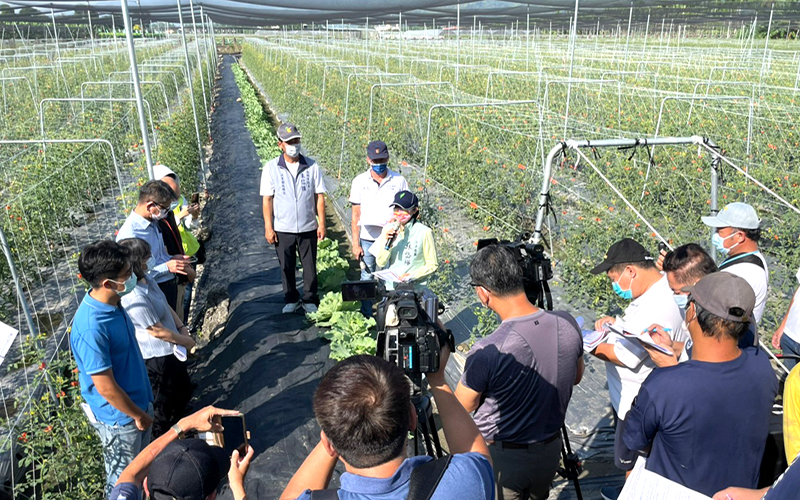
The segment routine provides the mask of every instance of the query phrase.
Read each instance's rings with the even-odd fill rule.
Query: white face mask
[[[299,154],[300,150],[300,145],[298,144],[294,145],[286,144],[285,147],[285,154],[292,158],[296,158]]]

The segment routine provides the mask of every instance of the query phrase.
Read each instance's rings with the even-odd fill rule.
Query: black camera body
[[[495,238],[478,240],[477,250],[490,245],[501,245],[513,253],[523,272],[523,283],[526,294],[531,303],[541,308],[552,310],[552,298],[549,287],[548,281],[553,278],[553,273],[551,261],[545,254],[543,245],[528,243],[530,234],[522,234],[518,240],[513,242],[505,240],[499,240]]]
[[[439,371],[441,348],[450,343],[451,352],[454,348],[452,334],[443,330],[437,323],[439,311],[439,303],[435,296],[424,297],[422,293],[415,291],[412,284],[398,283],[394,291],[385,291],[376,281],[357,281],[342,283],[343,300],[367,300],[381,298],[385,299],[378,306],[376,317],[378,333],[376,354],[403,369],[407,375],[417,375]]]

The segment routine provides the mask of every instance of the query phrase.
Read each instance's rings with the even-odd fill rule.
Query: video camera
[[[342,296],[344,301],[384,299],[378,306],[376,320],[378,332],[377,343],[377,355],[399,366],[409,375],[417,375],[439,371],[441,348],[447,344],[454,350],[454,341],[451,333],[442,329],[437,322],[439,313],[439,300],[432,294],[424,294],[414,290],[413,285],[406,283],[398,283],[394,291],[387,291],[376,281],[354,281],[342,283]]]
[[[530,244],[530,233],[523,233],[517,241],[512,242],[505,240],[499,240],[495,238],[478,240],[477,250],[492,245],[500,245],[508,249],[513,253],[523,272],[523,283],[526,294],[531,303],[541,308],[553,310],[552,298],[548,283],[553,276],[551,261],[544,253],[544,247],[539,244]]]

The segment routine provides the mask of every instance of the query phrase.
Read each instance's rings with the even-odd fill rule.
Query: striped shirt
[[[164,327],[177,333],[178,330],[165,296],[153,279],[147,276],[144,282],[140,280],[132,292],[122,297],[122,305],[130,317],[135,328],[135,334],[143,359],[172,355],[173,344],[153,337],[149,332],[147,328],[159,323]]]

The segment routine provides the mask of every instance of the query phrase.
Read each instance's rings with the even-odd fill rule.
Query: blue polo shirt
[[[494,474],[488,459],[477,453],[454,454],[431,499],[432,500],[494,500],[495,496]],[[342,500],[370,500],[379,498],[383,500],[405,500],[408,496],[410,477],[414,468],[431,460],[429,456],[415,456],[405,460],[390,478],[369,478],[346,472],[340,478],[341,487],[338,491],[338,497]],[[312,493],[308,490],[297,498],[297,500],[309,500]]]
[[[121,306],[116,307],[96,300],[87,293],[74,316],[70,338],[70,345],[78,366],[81,394],[92,410],[97,420],[108,425],[126,425],[134,420],[115,408],[99,394],[91,377],[110,368],[117,383],[136,405],[145,412],[153,399],[152,391],[144,362],[136,339],[134,326],[128,315]]]

